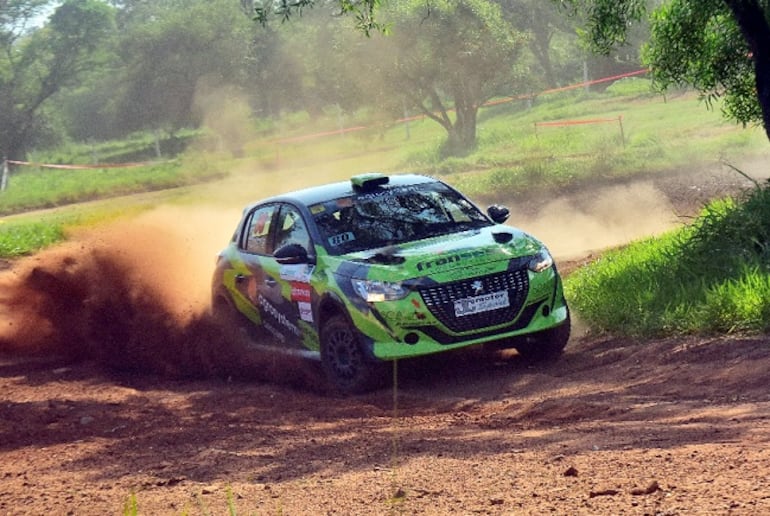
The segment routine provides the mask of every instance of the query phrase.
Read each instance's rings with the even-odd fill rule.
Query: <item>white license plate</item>
[[[456,300],[454,304],[455,312],[455,316],[459,317],[493,310],[510,306],[508,291],[501,291],[488,294]]]

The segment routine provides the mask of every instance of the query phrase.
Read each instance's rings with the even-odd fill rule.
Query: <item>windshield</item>
[[[385,188],[333,200],[311,206],[311,212],[329,253],[335,255],[384,247],[491,225],[487,217],[461,195],[441,182],[390,188]]]

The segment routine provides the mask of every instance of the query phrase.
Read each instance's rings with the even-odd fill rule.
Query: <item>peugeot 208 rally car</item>
[[[452,187],[438,180],[418,175],[385,175],[375,173],[356,176],[349,181],[310,188],[266,199],[247,206],[229,244],[219,254],[212,286],[213,314],[229,319],[233,314],[265,335],[258,340],[287,351],[318,356],[329,382],[341,392],[362,392],[375,386],[387,361],[437,353],[479,344],[516,348],[520,354],[534,358],[558,356],[568,341],[571,321],[558,272],[545,245],[517,228],[501,224],[508,218],[508,209],[493,205],[484,213]]]

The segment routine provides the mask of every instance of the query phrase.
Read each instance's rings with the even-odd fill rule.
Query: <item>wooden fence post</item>
[[[620,131],[620,135],[622,143],[623,148],[625,149],[626,145],[625,141],[624,130],[622,120],[622,115],[619,115],[618,118],[619,127]]]
[[[0,180],[0,192],[5,191],[7,186],[9,171],[7,159],[4,155],[3,157],[2,166],[2,174]]]

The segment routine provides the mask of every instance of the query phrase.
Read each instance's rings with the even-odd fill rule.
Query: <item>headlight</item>
[[[351,279],[353,287],[356,293],[368,302],[372,302],[391,301],[401,299],[408,294],[408,290],[403,287],[400,283],[396,283],[374,280]]]
[[[553,259],[550,254],[546,249],[541,249],[538,253],[533,256],[529,262],[528,267],[532,271],[538,273],[543,271],[547,269],[553,265]]]

